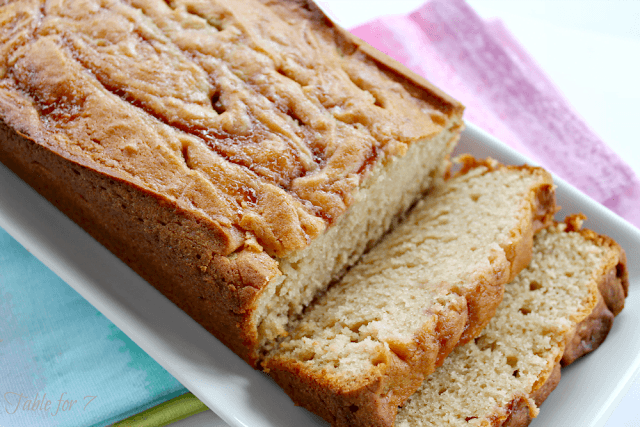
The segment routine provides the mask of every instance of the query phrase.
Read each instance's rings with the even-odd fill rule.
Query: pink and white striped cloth
[[[635,225],[640,228],[640,181],[631,168],[585,124],[535,62],[512,36],[500,21],[485,22],[462,0],[431,0],[414,12],[405,16],[386,16],[352,29],[352,33],[406,65],[461,101],[466,105],[465,118],[481,127],[512,147],[560,176]]]

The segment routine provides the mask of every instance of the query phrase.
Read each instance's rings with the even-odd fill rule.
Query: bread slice
[[[541,168],[501,166],[494,161],[477,162],[464,156],[465,165],[459,175],[448,181],[418,204],[405,221],[397,227],[308,309],[277,348],[266,357],[264,367],[296,403],[306,407],[338,426],[373,426],[392,425],[397,410],[456,345],[474,338],[488,322],[501,300],[505,284],[527,265],[530,259],[533,233],[549,224],[555,211],[553,186],[551,176]]]
[[[504,299],[496,315],[478,338],[464,346],[456,348],[439,369],[425,381],[420,390],[411,397],[399,411],[396,421],[397,427],[438,426],[482,426],[525,427],[537,414],[540,406],[560,380],[560,367],[597,348],[605,339],[616,314],[622,309],[628,290],[626,259],[623,250],[612,240],[588,230],[579,230],[583,216],[568,217],[565,223],[552,226],[536,234],[532,262],[506,288]]]
[[[251,364],[255,364],[260,350],[285,332],[285,324],[376,241],[446,170],[449,155],[462,130],[462,106],[425,81],[335,26],[312,2],[300,0],[168,0],[71,0],[63,2],[24,0],[0,4],[0,157],[2,161],[200,323]]]

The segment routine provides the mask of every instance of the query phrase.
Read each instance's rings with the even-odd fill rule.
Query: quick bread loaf
[[[625,252],[612,240],[588,230],[580,230],[583,216],[571,216],[563,223],[544,229],[535,236],[532,262],[506,288],[504,299],[496,315],[479,337],[464,346],[456,348],[435,373],[426,379],[422,386],[399,411],[396,421],[397,427],[440,426],[479,426],[526,427],[538,413],[541,404],[549,395],[560,381],[560,368],[595,349],[604,341],[616,315],[622,310],[628,290]]]
[[[393,425],[397,409],[456,345],[474,341],[494,314],[507,282],[529,263],[534,232],[549,225],[556,208],[550,175],[538,168],[513,168],[466,158],[461,173],[445,182],[451,153],[463,127],[461,105],[435,87],[336,26],[309,0],[20,0],[0,4],[0,160],[252,366],[266,368],[297,402],[339,425]],[[601,303],[599,309],[585,305],[591,324],[576,317],[577,329],[564,347],[566,364],[594,346],[608,318]],[[535,387],[516,393],[506,406],[510,414],[535,413],[530,400],[554,383],[543,369]],[[603,300],[614,313],[622,306],[625,289],[601,285]],[[385,236],[410,211],[408,219]],[[378,242],[359,264],[353,265]]]
[[[0,5],[0,160],[250,364],[256,365],[262,351],[286,332],[286,325],[320,292],[359,258],[447,169],[449,155],[462,129],[462,106],[425,81],[338,28],[311,1],[79,0],[60,1],[21,0]]]
[[[552,177],[541,168],[503,166],[494,161],[478,162],[467,156],[462,158],[465,163],[459,174],[438,187],[419,202],[404,221],[398,225],[323,295],[309,306],[299,320],[291,323],[288,335],[265,359],[264,366],[269,373],[297,403],[320,415],[334,426],[393,426],[397,409],[443,361],[455,346],[474,339],[490,320],[502,298],[505,285],[528,264],[531,257],[534,232],[550,224],[556,210]]]

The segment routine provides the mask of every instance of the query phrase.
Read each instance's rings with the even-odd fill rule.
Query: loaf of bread
[[[505,167],[492,160],[477,162],[469,157],[463,157],[465,164],[459,174],[434,190],[413,209],[408,217],[380,242],[336,284],[308,308],[298,321],[292,323],[288,336],[265,358],[264,366],[295,402],[312,410],[335,426],[392,426],[397,409],[443,361],[455,345],[474,339],[490,320],[502,298],[505,285],[528,264],[532,253],[533,233],[550,224],[556,210],[552,179],[544,169],[529,167]]]
[[[525,427],[537,415],[540,405],[554,389],[560,378],[560,367],[597,348],[605,339],[616,314],[623,308],[628,286],[625,253],[614,241],[588,230],[580,230],[582,217],[573,215],[564,223],[553,226],[536,234],[532,262],[506,288],[504,299],[496,315],[478,338],[464,346],[456,348],[439,369],[425,381],[420,390],[412,396],[398,413],[396,423],[397,427],[440,426],[480,426]]]
[[[58,2],[23,0],[0,5],[0,160],[249,363],[255,365],[263,349],[283,334],[289,321],[362,255],[447,169],[449,155],[462,129],[462,106],[425,81],[333,25],[312,2],[304,0],[125,0],[69,0]]]

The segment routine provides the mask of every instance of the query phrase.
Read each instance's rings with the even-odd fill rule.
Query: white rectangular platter
[[[29,187],[0,163],[0,225],[32,253],[76,290],[231,426],[272,427],[322,426],[327,424],[309,412],[295,406],[279,387],[265,375],[251,368],[114,256]],[[602,427],[630,385],[640,365],[640,334],[636,333],[636,325],[640,324],[640,231],[556,177],[558,204],[563,207],[559,219],[564,214],[582,212],[590,218],[584,226],[615,238],[628,253],[630,277],[630,292],[625,309],[616,320],[607,340],[596,352],[585,357],[563,371],[562,380],[531,426]],[[467,152],[479,157],[491,156],[507,164],[533,163],[472,124],[468,125],[457,149],[459,153]]]

